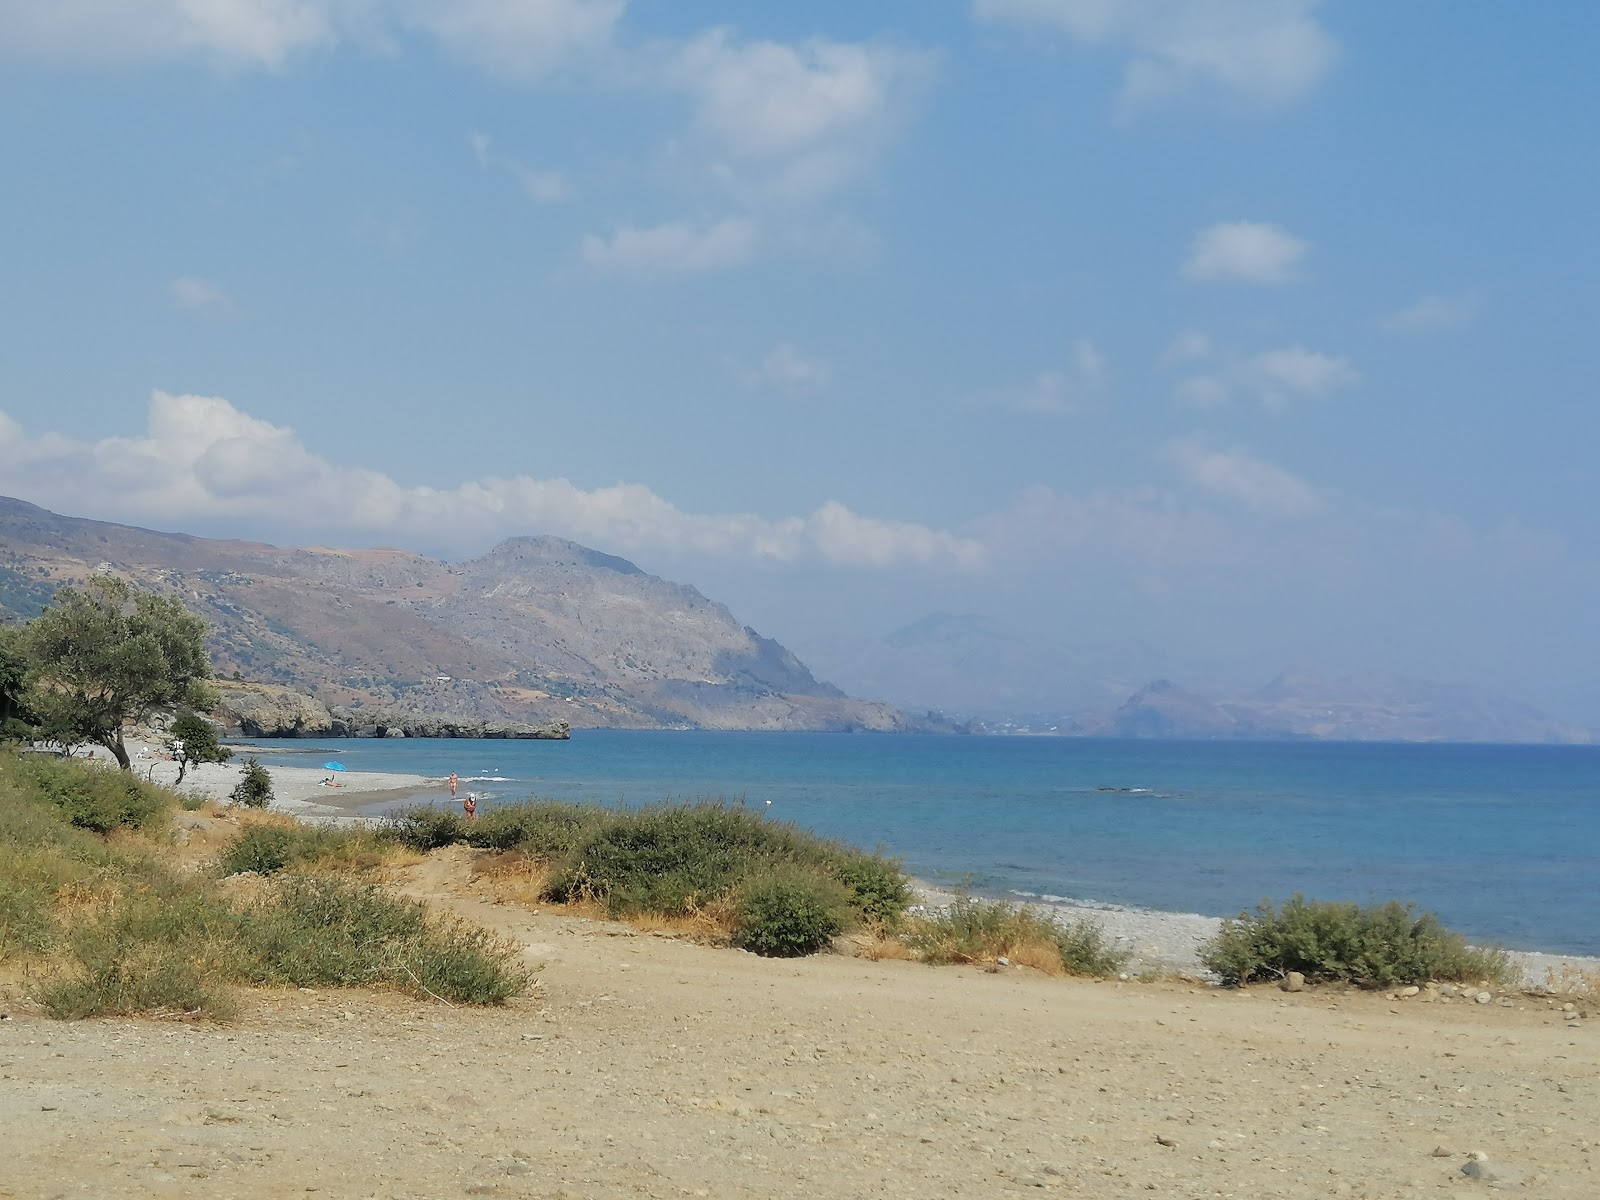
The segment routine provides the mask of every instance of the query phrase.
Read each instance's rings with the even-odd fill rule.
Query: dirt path
[[[0,1196],[333,1197],[932,1197],[1009,1195],[1038,1188],[1078,1197],[1461,1197],[1499,1194],[1459,1170],[1474,1149],[1526,1197],[1591,1200],[1600,1194],[1600,1014],[1569,1022],[1543,1000],[1516,999],[1517,1008],[1258,991],[1242,994],[1170,984],[1092,983],[830,956],[780,962],[486,901],[465,885],[464,851],[436,855],[409,873],[411,889],[523,942],[543,981],[535,997],[499,1011],[456,1010],[359,992],[260,994],[233,1028],[109,1020],[65,1025],[18,1012],[0,1024]]]

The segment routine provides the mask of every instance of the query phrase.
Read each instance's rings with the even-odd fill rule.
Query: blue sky
[[[1597,6],[1220,0],[931,0],[757,6],[677,0],[0,0],[0,322],[0,490],[79,515],[288,543],[385,544],[465,556],[513,533],[558,532],[698,585],[766,633],[802,647],[888,631],[936,610],[983,613],[1040,640],[1144,647],[1202,684],[1245,686],[1290,665],[1477,682],[1598,722],[1600,534],[1594,511],[1600,311]]]

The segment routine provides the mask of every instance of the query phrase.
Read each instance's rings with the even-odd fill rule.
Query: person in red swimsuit
[[[465,815],[469,821],[475,821],[475,817],[477,805],[475,794],[468,793],[463,800],[463,807]]]

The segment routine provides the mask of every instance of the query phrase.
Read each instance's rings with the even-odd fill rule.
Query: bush
[[[911,889],[898,861],[884,858],[880,855],[852,851],[843,857],[838,866],[838,877],[850,890],[849,903],[866,919],[881,922],[891,922],[901,916],[911,899]]]
[[[1264,899],[1254,914],[1242,913],[1237,919],[1225,920],[1218,934],[1201,949],[1202,963],[1224,979],[1238,984],[1280,978],[1295,970],[1314,982],[1346,981],[1369,989],[1439,980],[1471,981],[1504,979],[1509,971],[1507,956],[1502,951],[1470,948],[1460,935],[1445,929],[1432,912],[1416,916],[1412,906],[1393,901],[1380,906],[1361,907],[1349,902],[1308,901],[1296,894],[1278,910]]]
[[[824,839],[741,806],[714,801],[649,806],[634,810],[532,801],[493,808],[474,824],[452,810],[417,808],[393,818],[383,836],[422,852],[457,843],[499,851],[514,851],[551,869],[542,896],[559,904],[596,899],[614,916],[653,915],[675,918],[725,911],[759,881],[787,870],[828,883],[831,895],[843,896],[837,911],[841,927],[859,916],[877,922],[891,922],[903,912],[911,892],[898,862]]]
[[[922,961],[932,964],[991,962],[1003,956],[1045,970],[1097,977],[1112,975],[1127,963],[1128,953],[1109,946],[1099,925],[1086,919],[1062,925],[1037,912],[1008,903],[961,896],[942,911],[914,922],[902,937]]]
[[[280,826],[258,825],[243,830],[224,850],[218,860],[218,870],[224,876],[248,872],[269,875],[282,870],[289,865],[294,855],[295,831]]]
[[[367,887],[308,876],[290,876],[280,881],[266,901],[247,914],[242,924],[251,961],[246,968],[253,982],[294,986],[388,986],[457,1003],[498,1004],[526,989],[529,977],[517,962],[519,947],[457,921],[430,922],[421,904]]]
[[[362,829],[293,823],[289,824],[253,824],[248,826],[224,849],[217,862],[217,871],[224,876],[245,872],[269,875],[291,866],[314,866],[330,869],[363,869],[381,864],[386,843],[380,836]]]
[[[246,901],[231,900],[208,874],[177,874],[135,837],[108,840],[69,823],[68,810],[46,795],[46,784],[82,773],[92,785],[121,776],[86,764],[33,762],[39,756],[0,752],[0,961],[26,956],[37,980],[32,993],[51,1015],[64,1018],[139,1013],[227,1016],[234,1010],[230,985],[245,983],[386,987],[457,1003],[496,1004],[525,989],[530,979],[520,964],[520,947],[455,921],[435,921],[416,903],[339,881],[278,875]],[[336,862],[360,859],[380,848],[374,837],[357,830],[256,825],[228,849],[236,863],[269,872],[303,861]],[[163,806],[173,800],[159,789],[149,789]]]
[[[251,808],[267,808],[274,797],[270,774],[259,762],[258,758],[252,755],[246,758],[243,765],[241,778],[230,794],[231,802]]]
[[[850,912],[848,891],[841,883],[820,874],[791,870],[777,871],[751,881],[743,888],[737,902],[734,944],[760,955],[774,957],[797,957],[812,954],[824,948],[845,928],[845,916]]]
[[[126,772],[111,770],[86,762],[30,752],[13,760],[19,783],[58,808],[72,825],[104,835],[121,826],[142,829],[164,817],[174,803],[171,794]]]
[[[392,818],[382,827],[382,836],[418,852],[425,853],[466,840],[468,823],[460,812],[425,807],[413,809]]]

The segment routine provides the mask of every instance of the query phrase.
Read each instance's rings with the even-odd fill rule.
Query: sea
[[[1600,957],[1600,746],[1138,741],[1033,737],[577,730],[566,742],[405,739],[262,743],[264,765],[307,766],[335,760],[348,768],[444,777],[453,770],[486,808],[530,797],[623,807],[714,798],[899,858],[908,872],[938,886],[1041,901],[1227,916],[1299,893],[1314,899],[1415,903],[1480,944]],[[443,789],[407,804],[447,802]]]

